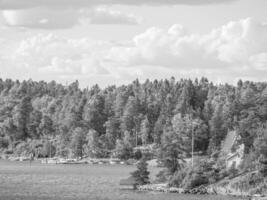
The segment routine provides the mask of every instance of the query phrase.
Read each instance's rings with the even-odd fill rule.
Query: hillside
[[[113,86],[102,89],[97,85],[81,90],[77,81],[67,86],[58,84],[54,81],[47,83],[42,81],[38,82],[30,80],[24,82],[0,79],[0,149],[3,155],[33,156],[37,158],[58,156],[59,157],[73,157],[80,158],[86,156],[94,158],[101,158],[114,157],[125,160],[133,158],[140,159],[145,152],[135,147],[153,144],[154,148],[150,156],[158,159],[167,170],[159,175],[160,180],[169,180],[170,184],[196,187],[193,183],[183,182],[196,176],[194,171],[211,176],[213,180],[204,180],[204,182],[214,181],[230,173],[259,169],[259,173],[266,174],[265,161],[267,154],[267,133],[266,129],[267,111],[267,82],[257,83],[240,80],[236,86],[226,84],[215,85],[205,78],[193,80],[183,79],[177,81],[172,77],[170,80],[146,80],[143,84],[136,80],[129,85]],[[218,155],[229,130],[234,130],[237,143],[244,145],[244,160],[238,169],[226,169],[224,158]],[[192,140],[194,144],[194,152],[210,158],[211,164],[207,162],[197,163],[191,171],[185,168],[183,160],[191,156],[192,146]],[[234,136],[226,139],[226,143],[231,143]],[[230,149],[224,144],[224,149]],[[217,166],[216,170],[210,167]]]

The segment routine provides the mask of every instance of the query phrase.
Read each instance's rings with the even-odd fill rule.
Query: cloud
[[[36,8],[17,10],[7,10],[1,11],[6,24],[9,26],[20,27],[34,28],[43,29],[61,29],[70,28],[78,24],[118,24],[135,25],[140,23],[140,19],[135,16],[131,14],[126,14],[106,8],[97,7],[99,8],[83,9],[63,9],[63,10],[43,8]]]
[[[156,28],[150,28],[145,32],[134,37],[132,44],[127,47],[114,47],[109,56],[118,60],[120,60],[130,66],[143,64],[152,65],[158,64],[163,66],[175,68],[178,64],[182,67],[215,68],[209,65],[214,64],[232,65],[235,64],[241,65],[248,64],[249,59],[252,55],[256,59],[264,60],[265,54],[260,53],[267,52],[267,25],[249,18],[235,22],[231,22],[221,27],[213,30],[208,34],[202,35],[187,33],[183,26],[179,25],[174,25],[167,30]],[[255,57],[258,53],[262,56]]]
[[[113,47],[109,52],[107,59],[112,60],[127,67],[154,66],[156,70],[158,66],[164,67],[167,71],[177,72],[188,75],[193,74],[197,75],[200,74],[224,79],[225,80],[233,79],[233,77],[247,77],[249,76],[265,78],[262,73],[267,73],[267,25],[249,18],[243,20],[232,22],[213,30],[209,33],[205,35],[187,33],[183,26],[179,25],[175,25],[167,30],[156,28],[150,28],[145,32],[134,37],[131,44],[126,47]],[[226,78],[228,75],[229,79]]]
[[[198,77],[205,76],[216,82],[228,82],[232,83],[241,78],[260,81],[261,79],[266,81],[267,67],[267,25],[249,18],[241,20],[230,22],[203,35],[188,32],[183,26],[175,24],[167,30],[153,27],[142,33],[135,36],[132,40],[125,42],[117,43],[105,41],[94,41],[87,38],[73,39],[65,38],[51,34],[47,35],[38,35],[24,40],[12,48],[6,49],[4,54],[0,55],[0,70],[10,77],[19,76],[24,78],[28,76],[33,78],[50,80],[55,79],[59,81],[78,79],[83,81],[82,85],[85,86],[89,83],[102,83],[103,85],[117,83],[124,83],[132,80],[138,77],[142,80],[148,78],[163,78],[174,76],[178,78],[185,77]]]
[[[181,4],[188,5],[192,5],[215,4],[228,3],[233,2],[238,0],[0,0],[0,9],[4,10],[11,9],[22,9],[38,7],[55,8],[55,7],[59,8],[74,7],[89,7],[103,5],[155,5],[153,6],[160,5],[177,5]]]
[[[18,10],[6,10],[2,12],[3,18],[4,16],[5,21],[8,26],[21,27],[35,28],[52,29],[57,29],[68,28],[73,26],[77,24],[79,19],[79,12],[76,10],[68,9],[60,11],[57,10],[51,11],[49,9],[45,9],[35,8],[36,9]]]
[[[194,5],[213,4],[230,3],[238,0],[0,0],[0,13],[2,12],[5,23],[9,26],[45,29],[60,29],[69,28],[79,24],[82,22],[82,24],[114,24],[135,25],[140,23],[142,19],[130,14],[125,14],[118,11],[114,11],[103,7],[104,6],[122,5],[133,6],[147,5],[149,6],[172,5]]]
[[[134,16],[133,14],[126,14],[119,12],[121,11],[116,11],[103,7],[99,7],[91,11],[86,15],[85,19],[89,20],[89,23],[94,24],[119,24],[136,25],[142,22],[142,18]]]

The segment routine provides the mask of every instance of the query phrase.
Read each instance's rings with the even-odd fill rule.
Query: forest
[[[4,80],[0,79],[0,151],[5,154],[20,155],[27,155],[32,153],[37,157],[82,157],[87,156],[97,158],[107,158],[113,156],[126,160],[130,158],[140,158],[140,152],[135,152],[134,147],[154,145],[156,152],[153,156],[161,160],[168,169],[168,173],[174,175],[181,167],[179,159],[190,157],[192,137],[194,132],[194,152],[211,157],[220,151],[221,144],[229,131],[235,130],[238,135],[238,142],[244,145],[245,149],[244,168],[254,168],[261,159],[267,158],[267,131],[266,127],[267,115],[267,83],[246,81],[239,80],[236,86],[228,84],[214,84],[206,78],[192,80],[188,79],[175,80],[173,76],[170,79],[160,80],[147,80],[142,83],[137,79],[130,84],[119,86],[109,86],[103,89],[96,84],[90,88],[80,89],[78,81],[65,85],[59,84],[54,81],[48,82],[41,81],[37,82],[30,80],[21,82],[8,79]]]

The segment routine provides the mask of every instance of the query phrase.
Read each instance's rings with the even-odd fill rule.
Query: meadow
[[[201,196],[185,195],[169,194],[150,192],[139,192],[120,188],[119,183],[120,179],[128,177],[130,172],[134,170],[135,166],[115,165],[46,165],[38,163],[21,162],[13,162],[0,160],[0,200],[82,200],[163,200],[178,200],[222,200],[239,199],[237,198],[222,196]],[[157,170],[155,167],[154,169],[150,169],[153,177]]]

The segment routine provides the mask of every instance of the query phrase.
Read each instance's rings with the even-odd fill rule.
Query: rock
[[[201,187],[190,189],[192,190],[185,191],[189,194],[199,194],[204,195],[209,194],[207,188],[204,186],[199,186]]]

